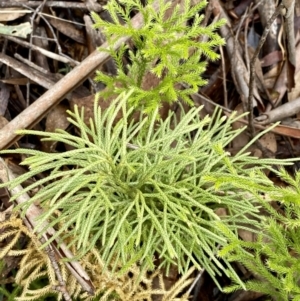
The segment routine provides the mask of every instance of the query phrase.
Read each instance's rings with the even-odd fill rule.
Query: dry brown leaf
[[[246,132],[247,131],[244,131],[237,136],[236,136],[232,142],[232,145],[233,149],[237,151],[243,148],[249,141],[249,137]],[[232,124],[232,128],[233,130],[237,130],[243,128],[245,125],[242,123],[237,121]],[[237,112],[237,116],[243,114],[243,107],[242,103],[241,103],[237,105],[234,110],[235,111]]]
[[[277,79],[279,75],[282,71],[279,64],[275,65],[273,65],[273,68],[266,73],[264,75],[264,84],[266,88],[270,90],[273,89],[274,86]]]
[[[68,109],[65,105],[59,104],[53,108],[49,113],[47,116],[46,121],[46,126],[45,131],[48,132],[55,132],[56,129],[61,129],[65,130],[70,124],[70,123],[67,119],[68,115],[66,111]],[[42,143],[42,147],[43,151],[48,152],[52,152],[55,148],[57,144],[57,142],[51,141],[43,141]]]
[[[0,21],[3,22],[15,20],[23,16],[27,13],[28,13],[32,12],[30,10],[26,10],[22,9],[19,7],[14,7],[10,8],[1,8],[0,13]]]
[[[283,60],[282,52],[280,51],[274,51],[263,57],[263,59],[261,61],[261,66],[264,67],[268,67],[280,62]]]
[[[277,143],[276,138],[274,133],[270,132],[268,132],[259,139],[260,144],[265,148],[271,151],[274,155],[274,158],[277,150]],[[253,151],[253,155],[259,158],[261,158],[263,155],[260,149],[255,148],[254,149],[254,144],[252,147]]]
[[[244,241],[248,242],[252,242],[256,241],[256,234],[247,230],[241,229],[239,229],[238,232],[239,237]]]
[[[1,82],[4,83],[12,85],[26,85],[28,82],[33,83],[35,83],[29,79],[25,77],[20,77],[16,78],[12,77],[11,78],[3,79],[1,79]]]
[[[300,72],[299,72],[295,74],[295,87],[290,91],[292,92],[288,92],[288,99],[289,101],[293,101],[294,100],[300,96]]]
[[[94,105],[95,95],[93,94],[91,95],[86,97],[78,98],[73,97],[71,101],[70,102],[71,108],[73,111],[76,104],[80,112],[83,107],[84,109],[84,121],[88,126],[89,124],[89,120],[94,118]],[[112,95],[107,99],[105,100],[102,98],[99,99],[99,107],[100,105],[102,111],[106,110],[114,99],[116,98],[116,95]],[[115,121],[116,122],[122,118],[122,116],[121,112],[118,112]]]
[[[83,31],[78,29],[71,23],[64,21],[60,19],[52,18],[47,18],[51,25],[61,32],[75,41],[82,44],[85,44],[86,41],[85,40],[84,32]]]

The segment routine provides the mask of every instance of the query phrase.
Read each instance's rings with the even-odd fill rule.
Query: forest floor
[[[112,59],[97,54],[97,48],[106,42],[101,30],[95,30],[90,15],[92,11],[98,13],[103,19],[110,20],[109,15],[103,10],[106,0],[40,1],[19,0],[12,1],[0,0],[0,57],[0,149],[21,147],[51,152],[56,151],[57,144],[41,141],[37,138],[16,136],[16,130],[24,128],[52,132],[56,129],[70,130],[70,123],[67,118],[66,110],[72,110],[75,105],[84,106],[88,112],[93,110],[95,93],[105,88],[103,84],[93,82],[96,69],[111,75],[115,74],[116,67]],[[218,31],[227,43],[215,50],[220,54],[220,60],[208,63],[204,76],[208,83],[190,97],[196,105],[203,105],[205,114],[212,114],[216,106],[220,106],[224,113],[229,114],[234,111],[252,113],[243,121],[248,130],[236,138],[229,147],[232,155],[245,146],[253,136],[276,122],[281,122],[259,140],[250,150],[256,156],[274,158],[295,158],[300,156],[300,125],[299,121],[300,103],[300,6],[297,1],[291,17],[284,17],[282,12],[276,8],[275,1],[265,1],[243,0],[236,1],[208,0],[209,4],[202,12],[205,16],[205,22],[209,23],[218,18],[225,18],[227,23]],[[227,295],[220,292],[205,270],[195,281],[190,300],[213,301],[255,301],[268,299],[260,293],[239,291]],[[0,269],[0,300],[13,300],[21,292],[21,287],[15,285],[15,276],[21,257],[4,256]],[[3,223],[11,214],[8,191],[3,188],[0,192],[0,218]],[[9,156],[5,159],[9,167],[16,175],[25,172],[19,165],[20,157]],[[175,272],[164,279],[165,283],[171,287],[180,277]],[[246,269],[237,264],[235,269],[247,279],[253,277]],[[161,110],[165,116],[172,107],[166,106]],[[225,277],[219,281],[224,285],[230,284]],[[129,58],[124,56],[124,65],[129,64]],[[271,17],[278,12],[274,22],[270,22]],[[267,36],[263,37],[266,27],[270,30]],[[42,300],[55,300],[52,295]],[[24,244],[24,238],[20,237],[20,245]],[[3,249],[8,241],[1,241]],[[103,102],[103,107],[109,105]],[[180,4],[181,0],[175,0]]]

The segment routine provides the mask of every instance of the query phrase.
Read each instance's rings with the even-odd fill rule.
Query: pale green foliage
[[[231,124],[238,119],[233,116],[227,119],[218,112],[212,117],[199,118],[199,108],[193,108],[177,120],[173,114],[164,121],[157,119],[158,109],[150,117],[142,118],[138,124],[130,121],[133,108],[128,109],[128,99],[132,95],[128,94],[118,97],[104,113],[95,101],[95,115],[89,126],[83,122],[83,112],[70,113],[70,122],[79,130],[80,138],[62,130],[52,133],[24,130],[19,134],[32,134],[42,136],[44,140],[61,142],[74,148],[62,153],[45,153],[41,151],[25,149],[7,150],[1,153],[19,153],[30,155],[21,164],[29,166],[30,170],[25,174],[11,181],[10,188],[43,173],[43,177],[37,177],[35,182],[24,189],[21,193],[36,190],[30,200],[20,208],[25,212],[31,203],[38,201],[44,212],[39,218],[38,228],[45,220],[49,220],[52,226],[60,225],[56,235],[50,239],[72,237],[71,244],[75,245],[79,253],[83,255],[95,246],[99,249],[107,265],[122,260],[124,271],[136,261],[148,268],[154,268],[154,254],[160,256],[162,266],[168,267],[172,263],[178,265],[179,272],[185,272],[191,263],[200,269],[204,267],[213,278],[222,271],[240,282],[227,260],[221,263],[216,255],[218,248],[227,246],[227,240],[217,226],[220,222],[223,228],[234,237],[238,228],[248,229],[248,225],[257,226],[260,219],[255,203],[257,192],[271,183],[259,170],[270,166],[275,160],[264,160],[251,157],[247,154],[239,153],[233,158],[223,150],[242,130],[231,130]],[[215,178],[232,179],[218,190],[210,182]],[[214,211],[220,208],[225,209],[228,215],[220,217]],[[115,122],[120,110],[124,118]],[[19,195],[13,195],[12,200],[16,199]]]
[[[201,57],[204,56],[211,60],[215,60],[219,57],[214,48],[224,44],[224,40],[214,31],[224,24],[224,19],[205,27],[201,23],[204,17],[198,14],[206,5],[207,1],[202,1],[191,7],[191,0],[185,0],[182,9],[178,4],[167,20],[165,14],[171,6],[172,1],[160,0],[158,13],[152,8],[154,0],[148,0],[146,6],[142,5],[139,0],[110,0],[106,7],[112,18],[114,23],[110,23],[101,19],[96,13],[92,13],[96,28],[100,28],[105,35],[111,47],[117,39],[126,36],[130,36],[136,49],[133,51],[124,45],[117,51],[110,49],[109,53],[116,62],[117,70],[117,75],[113,77],[106,75],[98,70],[96,80],[107,84],[107,89],[99,94],[105,97],[112,95],[119,95],[122,91],[134,90],[129,102],[131,106],[143,108],[146,113],[151,112],[164,101],[172,103],[180,98],[192,105],[189,95],[198,91],[198,86],[203,86],[206,82],[201,76],[205,70],[206,62],[200,62]],[[157,76],[160,80],[158,85],[146,91],[142,84],[145,75],[150,72]],[[130,13],[134,10],[139,11],[143,16],[144,24],[141,29],[136,29],[132,26]],[[123,66],[123,57],[127,49],[131,62],[130,66]],[[178,83],[185,83],[190,88],[179,89]],[[193,25],[187,24],[193,17]],[[100,51],[107,51],[101,47]]]
[[[117,274],[116,272],[112,273],[110,267],[104,268],[105,265],[97,249],[93,249],[80,260],[83,269],[88,273],[95,288],[95,294],[91,295],[87,292],[83,292],[81,286],[67,268],[63,262],[59,261],[58,263],[60,271],[72,300],[89,301],[153,301],[153,293],[157,296],[161,297],[161,301],[189,301],[188,293],[177,295],[181,292],[184,292],[193,282],[194,267],[190,268],[171,288],[166,287],[163,278],[163,274],[161,270],[157,269],[151,273],[146,270],[142,271],[138,265],[133,265],[129,267],[127,273]],[[59,301],[64,300],[62,293],[57,291],[56,287],[59,284],[56,278],[55,271],[48,256],[40,247],[40,243],[35,236],[23,223],[22,219],[13,215],[8,219],[0,223],[0,241],[2,245],[6,242],[9,242],[1,249],[0,256],[0,271],[5,270],[8,259],[18,260],[18,268],[14,277],[14,290],[11,286],[3,284],[0,288],[0,296],[6,296],[1,300],[12,301],[36,301],[55,300]],[[154,279],[158,280],[159,286],[153,286]],[[117,270],[123,269],[120,263],[117,266]],[[25,242],[20,245],[20,238]]]
[[[258,197],[258,201],[268,210],[270,217],[266,219],[262,225],[262,231],[256,242],[244,242],[224,231],[222,231],[231,243],[219,253],[230,261],[235,260],[241,262],[255,275],[256,280],[250,280],[245,284],[246,289],[264,293],[270,295],[273,299],[277,301],[300,300],[300,196],[300,172],[298,172],[294,178],[283,169],[277,174],[290,186],[284,187],[274,187],[265,191],[269,199],[277,201],[282,204],[280,210],[275,210],[262,196]],[[226,290],[229,292],[243,287],[240,284],[230,286]]]

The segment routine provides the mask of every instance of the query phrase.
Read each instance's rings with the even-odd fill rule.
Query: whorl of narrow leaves
[[[121,261],[124,266],[124,271],[134,263],[138,262],[150,269],[154,267],[154,256],[161,257],[161,265],[167,267],[173,263],[177,265],[180,272],[186,271],[191,264],[200,269],[204,267],[213,277],[222,271],[230,275],[239,282],[228,262],[221,263],[216,255],[219,247],[226,246],[226,239],[217,227],[220,222],[228,233],[235,235],[238,228],[248,228],[248,224],[257,225],[258,211],[253,202],[257,199],[255,194],[270,182],[258,171],[269,166],[275,161],[259,160],[246,154],[238,154],[233,158],[223,150],[242,130],[232,130],[231,125],[237,118],[231,117],[227,120],[216,112],[212,119],[207,116],[203,120],[199,119],[200,108],[193,108],[177,120],[172,114],[164,121],[157,119],[157,110],[149,117],[141,119],[139,123],[130,122],[132,108],[128,109],[128,100],[131,94],[118,97],[104,113],[95,101],[95,118],[87,126],[83,121],[84,112],[70,112],[70,122],[79,130],[80,138],[62,130],[52,133],[33,131],[20,131],[20,134],[32,134],[42,136],[44,140],[61,142],[73,148],[62,153],[45,153],[41,151],[25,149],[7,150],[3,153],[22,153],[30,156],[21,163],[29,166],[30,171],[10,182],[10,189],[42,173],[44,177],[37,177],[35,182],[24,189],[21,193],[35,191],[32,197],[21,209],[25,212],[32,203],[38,201],[44,212],[40,217],[37,227],[43,227],[43,221],[48,220],[52,226],[57,227],[57,238],[63,240],[72,237],[71,244],[75,246],[82,256],[95,246],[99,249],[107,265]],[[223,178],[225,183],[219,190],[210,183],[215,178]],[[220,217],[214,212],[220,208],[229,214]],[[122,112],[123,118],[116,123],[116,117]],[[16,199],[20,195],[13,195],[12,200]]]
[[[105,97],[112,95],[118,95],[122,92],[130,89],[134,91],[129,101],[130,105],[139,108],[143,105],[144,112],[150,113],[164,101],[171,103],[181,98],[187,103],[192,104],[189,97],[191,93],[197,92],[199,86],[203,86],[206,82],[201,76],[205,70],[206,63],[199,60],[204,56],[210,60],[215,60],[219,57],[215,48],[224,44],[224,40],[215,32],[224,23],[224,19],[207,26],[201,24],[205,16],[198,14],[206,5],[208,1],[201,1],[193,6],[190,0],[185,0],[173,7],[171,1],[160,0],[158,13],[152,8],[153,0],[148,0],[146,6],[142,5],[140,1],[134,0],[112,0],[105,6],[112,18],[113,23],[102,20],[96,13],[92,13],[96,28],[101,28],[111,46],[119,37],[130,36],[136,49],[133,51],[124,45],[117,51],[113,50],[108,51],[116,62],[117,70],[117,76],[108,76],[101,72],[97,72],[96,80],[104,83],[107,87],[105,91],[99,94]],[[139,11],[143,16],[144,23],[141,29],[135,29],[131,23],[131,15],[133,11]],[[160,83],[153,87],[145,89],[143,82],[150,72],[158,78]],[[128,66],[123,66],[123,56],[127,50],[131,61]],[[180,89],[179,83],[185,84],[185,89]],[[107,51],[101,47],[99,51]]]

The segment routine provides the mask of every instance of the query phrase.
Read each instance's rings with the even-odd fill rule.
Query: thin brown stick
[[[249,87],[248,106],[249,116],[248,114],[249,128],[251,137],[252,139],[255,135],[255,130],[253,122],[254,117],[253,114],[253,106],[254,90],[255,68],[255,63],[262,48],[265,42],[267,36],[270,30],[272,24],[277,17],[282,11],[283,7],[284,8],[283,4],[280,4],[276,9],[272,16],[267,23],[258,45],[251,59],[250,64],[250,72]]]
[[[295,41],[294,24],[294,16],[295,0],[283,0],[282,3],[286,10],[286,11],[284,15],[284,20],[285,18],[284,25],[285,30],[287,45],[287,55],[288,53],[287,59],[288,65],[289,65],[287,69],[288,73],[288,81],[287,83],[289,91],[291,91],[291,89],[295,87],[295,78],[296,60],[295,45],[296,45]]]
[[[226,72],[225,61],[224,54],[222,46],[219,47],[221,56],[222,70],[223,89],[224,91],[224,105],[227,109],[228,107],[228,100],[227,89],[226,76]]]
[[[255,121],[260,123],[259,124],[265,125],[279,121],[292,116],[300,112],[300,98],[297,98],[292,101],[286,103],[270,111],[262,113],[261,115],[255,118]]]
[[[233,66],[237,66],[235,65],[239,64],[237,60],[238,60],[238,55],[234,55],[237,53],[237,50],[240,56],[240,45],[238,41],[239,34],[243,24],[246,19],[248,8],[243,15],[238,25],[238,27],[234,36],[233,43],[233,54],[231,57],[231,65]],[[233,81],[239,94],[241,95],[243,110],[246,111],[246,104],[244,100],[246,95],[242,92],[238,83],[239,81],[238,79],[239,77],[235,71],[235,67],[232,67],[232,73],[231,71]],[[247,71],[249,70],[247,65],[245,65],[245,71]]]
[[[5,64],[15,70],[24,75],[29,79],[37,83],[47,89],[48,89],[52,88],[55,83],[53,79],[52,74],[48,74],[46,75],[42,73],[34,68],[31,68],[24,64],[24,63],[20,62],[13,58],[4,54],[0,53],[0,62]]]
[[[47,0],[43,0],[35,10],[33,13],[33,14],[30,19],[31,26],[32,30],[33,31],[35,30],[35,19],[40,11],[42,10],[46,1]],[[30,82],[28,79],[26,86],[26,107],[30,106],[29,105],[30,89]],[[31,63],[32,57],[32,48],[29,48],[28,61],[30,61]],[[29,40],[30,45],[32,45],[33,37],[33,33],[34,32],[31,32],[30,37],[30,42]]]
[[[64,281],[57,261],[55,256],[55,252],[51,245],[48,246],[44,248],[49,258],[57,279],[59,283],[59,285],[55,287],[55,290],[61,292],[65,300],[66,301],[72,301],[72,299],[67,289],[65,281]],[[43,243],[47,242],[43,239],[41,239],[41,242]]]
[[[68,8],[85,10],[85,11],[89,10],[86,3],[73,2],[61,1],[47,1],[45,4],[46,8],[47,7]],[[4,0],[0,1],[0,8],[21,7],[23,7],[24,4],[32,8],[36,8],[40,5],[42,1],[30,1],[24,2],[20,1],[11,1]],[[103,8],[100,4],[96,3],[95,3],[93,7],[94,11],[99,12],[100,12],[104,9]]]
[[[18,38],[11,36],[5,36],[6,39],[12,41],[25,47],[31,48],[33,50],[37,51],[46,56],[54,60],[56,60],[67,64],[68,62],[71,66],[75,66],[75,65],[71,60],[71,59],[65,56],[59,55],[37,46],[33,44],[31,46],[28,42]]]
[[[17,59],[25,64],[26,64],[32,68],[39,71],[40,72],[45,74],[45,75],[50,71],[48,71],[42,67],[39,66],[29,60],[24,58],[20,55],[17,52],[16,54],[15,52],[14,57]]]

